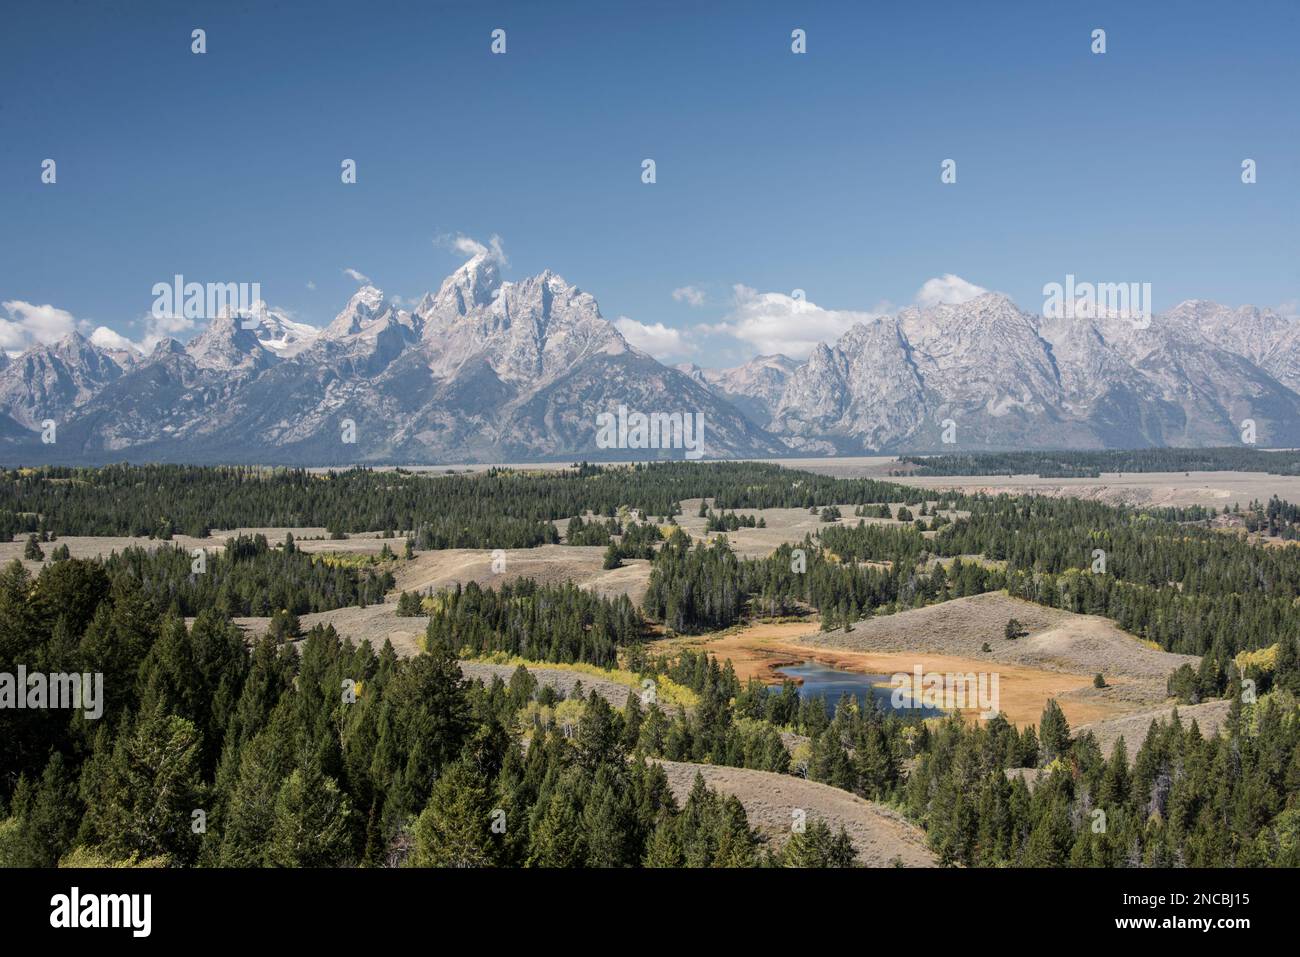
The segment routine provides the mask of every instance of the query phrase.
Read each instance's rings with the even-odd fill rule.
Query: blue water
[[[861,708],[870,700],[887,712],[893,712],[902,717],[930,717],[943,715],[943,711],[930,707],[921,708],[893,709],[891,699],[894,689],[890,682],[891,675],[850,672],[814,662],[805,662],[798,665],[778,668],[779,674],[796,680],[803,679],[799,689],[801,699],[823,697],[828,714],[832,714],[842,694],[848,693],[856,699]],[[780,686],[771,686],[778,693]]]

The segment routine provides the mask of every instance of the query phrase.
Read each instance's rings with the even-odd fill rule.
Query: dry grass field
[[[609,570],[602,569],[605,548],[597,546],[544,545],[536,548],[503,550],[497,562],[492,550],[462,549],[417,552],[413,561],[402,563],[395,573],[398,590],[426,592],[472,581],[485,588],[518,578],[532,578],[543,584],[558,584],[569,581],[607,597],[626,595],[638,605],[644,596],[651,565],[647,560],[625,560],[622,567]]]
[[[771,683],[781,681],[780,668],[810,660],[841,669],[866,674],[912,673],[918,665],[925,674],[998,673],[1001,711],[1015,724],[1037,723],[1048,698],[1056,698],[1072,724],[1101,721],[1159,704],[1166,699],[1166,677],[1184,662],[1197,663],[1197,658],[1156,651],[1099,617],[1075,615],[992,593],[857,622],[851,632],[840,630],[822,633],[816,620],[778,623],[759,622],[713,635],[672,637],[657,643],[662,651],[686,647],[729,659],[742,681],[754,676]],[[1004,637],[1005,622],[1015,616],[1029,634],[1013,641]],[[1108,687],[1097,690],[1092,683],[1096,672],[1103,673]]]
[[[1196,656],[1170,654],[1153,648],[1118,628],[1113,622],[1099,616],[1077,615],[1008,596],[1003,592],[990,592],[889,615],[869,618],[856,623],[850,633],[841,629],[814,635],[811,644],[858,651],[914,651],[966,656],[978,660],[1014,663],[1050,670],[1129,678],[1137,682],[1158,681],[1162,697],[1165,678],[1184,663],[1197,664]],[[1005,625],[1014,617],[1028,634],[1011,641],[1005,637]],[[986,642],[991,647],[989,653],[981,650]]]
[[[1198,664],[1196,656],[1172,654],[1155,649],[1126,633],[1105,618],[1073,614],[1009,597],[1004,593],[988,593],[858,622],[851,631],[816,632],[800,643],[861,656],[854,670],[908,671],[918,662],[923,669],[957,673],[998,671],[1004,712],[1012,722],[1037,721],[1047,697],[1056,697],[1071,724],[1097,721],[1161,703],[1167,698],[1167,677],[1184,663]],[[1005,638],[1004,628],[1011,617],[1019,620],[1027,634],[1013,640]],[[1093,677],[1101,672],[1108,687],[1094,688]]]
[[[347,607],[325,612],[301,615],[299,619],[304,633],[317,625],[332,625],[341,637],[352,639],[356,644],[367,639],[377,652],[386,641],[391,641],[396,652],[404,657],[418,654],[428,621],[427,617],[399,617],[396,613],[396,600],[391,594],[384,603],[364,607]],[[251,638],[262,635],[269,627],[270,619],[265,617],[240,617],[233,620]]]

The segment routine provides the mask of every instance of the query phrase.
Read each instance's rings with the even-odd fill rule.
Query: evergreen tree
[[[475,769],[465,762],[457,762],[447,767],[434,785],[428,804],[419,817],[414,830],[415,848],[408,864],[419,867],[487,867],[498,863],[504,846],[504,835],[492,833],[493,806],[486,783]],[[508,828],[510,822],[508,816],[504,821]]]
[[[1068,723],[1055,699],[1049,699],[1044,709],[1039,727],[1039,736],[1044,760],[1050,761],[1065,754],[1070,744],[1070,731]]]
[[[142,712],[131,730],[122,733],[104,770],[104,787],[96,789],[95,800],[88,800],[88,810],[105,850],[116,859],[162,857],[177,863],[188,863],[197,847],[196,836],[192,829],[193,811],[204,807],[199,764],[199,737],[193,723],[155,707],[152,711]]]
[[[308,754],[281,785],[276,798],[269,844],[266,854],[268,864],[281,867],[334,867],[346,864],[352,854],[351,827],[352,813],[348,797],[341,792],[335,780],[323,774],[314,756]]]

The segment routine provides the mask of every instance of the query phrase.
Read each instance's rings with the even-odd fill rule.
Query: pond
[[[928,717],[941,716],[944,711],[931,707],[894,709],[891,700],[894,689],[890,682],[891,674],[867,674],[839,669],[813,661],[806,661],[797,665],[783,666],[777,670],[780,675],[796,680],[802,679],[799,689],[801,698],[823,698],[828,714],[832,714],[842,694],[851,694],[862,707],[868,701],[872,701],[885,711],[894,711],[901,717]],[[773,690],[779,692],[781,686],[772,686]]]

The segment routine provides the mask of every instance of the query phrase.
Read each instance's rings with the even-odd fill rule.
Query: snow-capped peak
[[[370,284],[366,284],[361,286],[327,328],[325,334],[332,338],[339,338],[356,334],[381,315],[387,306],[383,291]]]
[[[231,311],[228,307],[222,310],[213,326],[225,330],[225,335],[230,336],[236,331],[251,331],[260,345],[282,359],[296,355],[311,344],[320,334],[321,330],[315,326],[293,320],[287,313],[269,307],[265,301],[256,300],[248,310]]]
[[[494,257],[487,253],[479,253],[467,261],[444,280],[438,292],[429,304],[429,311],[442,312],[449,308],[460,315],[464,315],[478,308],[491,304],[502,283],[498,266]]]

